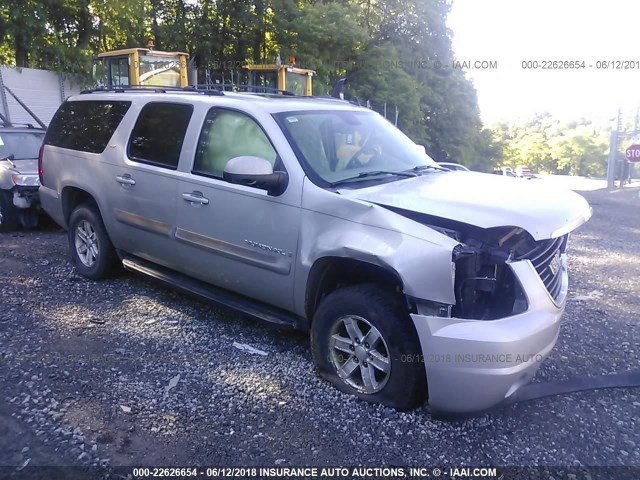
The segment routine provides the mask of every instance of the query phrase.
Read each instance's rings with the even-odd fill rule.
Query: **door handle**
[[[203,196],[201,192],[193,191],[195,192],[189,193],[184,193],[182,194],[182,198],[186,201],[191,202],[189,203],[194,203],[206,205],[209,203],[209,199],[208,199],[204,197]]]
[[[130,175],[126,174],[121,176],[116,176],[116,181],[122,185],[130,185],[132,186],[136,184],[136,181],[132,179]]]

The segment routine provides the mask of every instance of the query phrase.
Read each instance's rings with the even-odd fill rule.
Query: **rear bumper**
[[[561,261],[562,267],[561,291],[557,301],[551,297],[531,263],[527,259],[509,264],[527,296],[529,308],[525,313],[494,320],[474,320],[411,315],[418,334],[422,349],[427,377],[430,406],[435,412],[465,414],[482,411],[502,403],[533,378],[543,360],[548,356],[556,342],[567,294],[568,280],[566,258],[563,254]]]

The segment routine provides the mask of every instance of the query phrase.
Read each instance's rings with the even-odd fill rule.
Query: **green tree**
[[[429,153],[438,160],[451,160],[484,169],[497,158],[495,143],[499,139],[484,131],[479,115],[475,88],[460,70],[434,69],[434,61],[449,65],[452,58],[451,33],[445,25],[451,2],[444,0],[391,0],[383,2],[371,0],[258,0],[251,3],[228,0],[5,0],[0,7],[0,61],[14,65],[70,71],[90,71],[91,58],[99,52],[129,47],[144,46],[148,37],[154,38],[157,49],[185,51],[196,58],[201,69],[225,70],[227,74],[243,72],[242,63],[273,63],[278,52],[284,61],[295,55],[298,65],[317,70],[314,89],[316,94],[326,94],[340,76],[349,78],[350,93],[380,111],[387,104],[387,117],[394,121],[396,107],[399,112],[398,125],[415,141],[424,145]]]
[[[326,94],[340,75],[344,75],[358,57],[364,43],[367,39],[367,30],[362,26],[360,9],[357,5],[338,3],[319,3],[311,5],[305,5],[301,10],[300,15],[291,26],[295,43],[288,46],[283,44],[282,49],[295,52],[299,59],[300,65],[317,70],[314,91]]]
[[[568,128],[561,134],[551,140],[552,156],[556,164],[556,173],[586,176],[603,176],[606,171],[606,161],[608,149],[608,144],[605,133],[593,130],[590,124],[577,124],[572,128]]]
[[[352,91],[363,104],[368,100],[379,113],[383,112],[384,104],[387,104],[387,118],[395,120],[395,106],[399,112],[399,119],[398,126],[418,143],[427,136],[420,106],[420,86],[415,79],[404,70],[395,66],[395,60],[398,56],[397,50],[390,44],[382,46],[370,46],[357,59],[354,66],[347,75],[350,87],[353,86]]]
[[[604,175],[608,148],[607,129],[593,124],[585,119],[562,123],[548,114],[538,115],[526,122],[518,124],[497,124],[492,130],[502,144],[503,161],[504,165],[514,167],[525,165],[537,172],[591,176],[599,176]]]
[[[437,160],[451,160],[479,168],[488,169],[491,160],[484,157],[491,152],[490,134],[483,134],[475,89],[471,83],[460,70],[435,68],[436,62],[447,65],[453,57],[451,42],[451,33],[446,26],[446,18],[449,11],[449,3],[442,0],[393,0],[386,2],[365,1],[360,3],[363,26],[367,28],[369,39],[362,49],[353,67],[348,73],[352,89],[359,98],[372,100],[378,103],[385,102],[392,108],[396,104],[400,110],[399,125],[415,142],[425,145],[428,153]]]
[[[20,67],[28,67],[32,58],[37,57],[46,43],[48,37],[44,20],[48,17],[47,6],[45,0],[6,0],[0,7],[0,54],[2,63],[11,64]]]
[[[146,0],[63,0],[59,1],[41,0],[8,0],[0,8],[0,59],[3,63],[15,66],[88,73],[90,69],[92,55],[100,51],[144,44],[146,33],[145,21],[147,10]]]

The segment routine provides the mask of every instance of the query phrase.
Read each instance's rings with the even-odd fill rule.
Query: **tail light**
[[[43,168],[43,160],[44,144],[42,144],[39,150],[38,159],[38,173],[39,177],[40,185],[43,185],[43,173],[44,175]]]

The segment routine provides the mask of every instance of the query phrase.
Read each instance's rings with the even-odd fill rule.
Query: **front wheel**
[[[85,203],[77,207],[72,213],[69,220],[68,238],[72,257],[78,271],[82,276],[94,280],[98,280],[107,276],[111,271],[116,259],[115,251],[107,233],[99,211],[94,204]]]
[[[343,392],[355,395],[368,402],[381,404],[400,410],[406,410],[421,404],[424,400],[426,389],[425,372],[417,335],[405,308],[397,296],[375,285],[364,284],[344,287],[328,295],[319,306],[313,320],[311,334],[312,352],[319,374]]]

